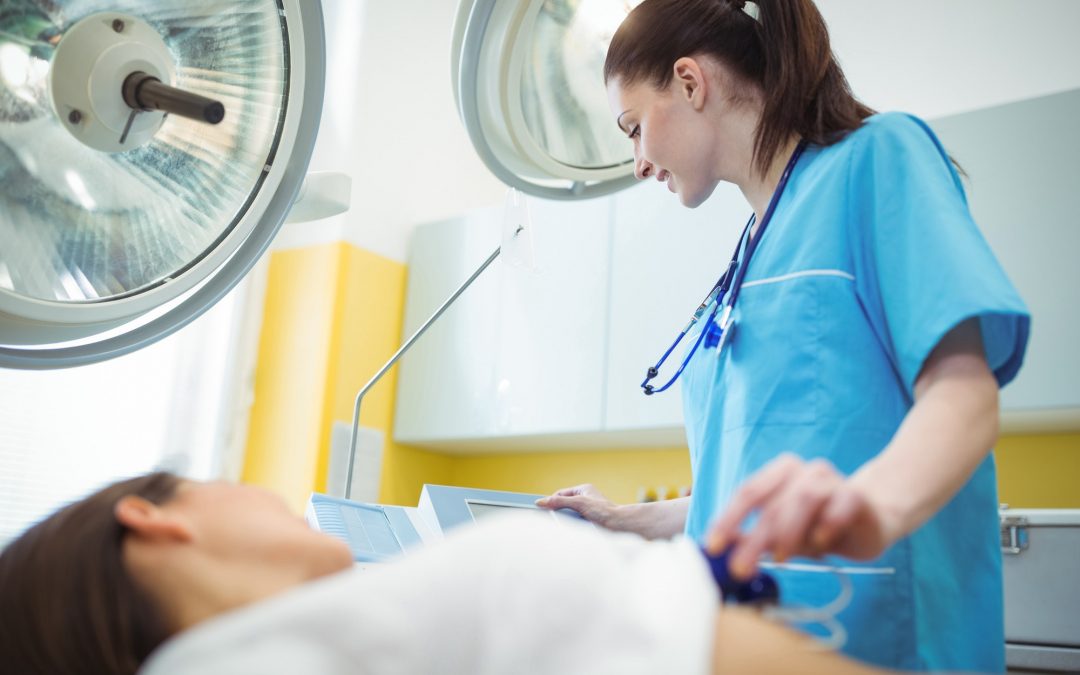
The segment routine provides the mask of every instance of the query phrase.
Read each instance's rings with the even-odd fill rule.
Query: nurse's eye
[[[631,139],[633,139],[640,136],[640,125],[635,125],[631,131],[628,136]]]

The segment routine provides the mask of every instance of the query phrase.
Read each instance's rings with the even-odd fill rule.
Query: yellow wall
[[[256,372],[255,393],[242,478],[244,482],[266,487],[283,496],[294,510],[301,512],[311,491],[325,491],[331,432],[334,420],[351,424],[354,395],[400,345],[405,283],[405,265],[343,243],[336,243],[272,252]],[[380,497],[388,503],[416,504],[422,482],[449,483],[449,462],[442,456],[388,442],[384,447]],[[360,424],[382,431],[390,439],[396,372],[394,368],[365,396]]]
[[[334,288],[339,276],[337,245],[326,245],[301,250],[276,252],[271,258],[256,372],[255,399],[250,418],[249,431],[242,478],[244,482],[268,487],[284,496],[295,509],[300,510],[315,482],[323,434],[323,393],[326,388],[334,310]]]
[[[998,466],[1000,501],[1016,508],[1080,508],[1080,433],[1006,436],[999,441],[996,452]]]
[[[256,398],[252,412],[243,481],[268,487],[282,494],[297,511],[302,509],[311,490],[325,490],[331,426],[334,421],[351,423],[354,395],[400,346],[406,275],[405,265],[343,243],[337,243],[272,253],[256,375]],[[640,488],[683,488],[691,482],[686,449],[538,453],[449,456],[396,444],[391,439],[396,373],[395,368],[365,397],[361,425],[381,430],[386,438],[379,500],[390,504],[415,505],[424,482],[541,493],[585,482],[593,483],[618,503],[637,500]],[[1080,508],[1080,434],[1005,436],[999,441],[997,452],[1001,500],[1015,507]]]
[[[452,478],[455,485],[545,494],[560,488],[591,482],[611,499],[620,503],[638,501],[640,488],[679,490],[690,486],[691,478],[688,454],[686,448],[661,450],[637,450],[486,455],[458,457],[454,459]]]
[[[690,471],[686,449],[673,450],[604,452],[574,454],[554,453],[531,455],[502,455],[461,458],[454,463],[453,477],[455,484],[497,489],[543,492],[583,482],[592,482],[617,503],[637,500],[639,487],[684,486],[690,483]],[[1000,500],[1015,508],[1080,508],[1080,433],[1066,434],[1024,435],[1005,436],[1000,439],[995,452],[998,466]]]

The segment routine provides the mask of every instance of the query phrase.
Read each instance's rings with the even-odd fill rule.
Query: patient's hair
[[[156,473],[114,484],[64,508],[24,533],[0,554],[0,659],[5,672],[24,674],[41,673],[135,673],[147,656],[170,635],[163,615],[148,594],[138,586],[124,565],[122,548],[126,529],[114,516],[115,505],[123,496],[136,495],[159,505],[171,500],[181,480],[169,473]]]

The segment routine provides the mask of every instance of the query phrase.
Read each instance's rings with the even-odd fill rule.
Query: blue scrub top
[[[742,481],[783,452],[827,459],[847,475],[887,446],[913,402],[914,383],[926,358],[947,332],[967,318],[979,318],[988,363],[1002,387],[1019,371],[1031,323],[1026,307],[972,220],[961,183],[944,149],[926,123],[903,113],[876,114],[839,143],[826,147],[809,146],[797,165],[747,270],[745,282],[732,313],[733,329],[723,350],[699,348],[683,375],[682,392],[694,480],[685,533],[699,541]],[[854,600],[839,616],[848,634],[845,652],[864,661],[894,668],[1004,671],[1001,560],[994,461],[990,455],[950,503],[920,529],[893,546],[879,559],[863,565],[839,559],[825,561],[861,569],[852,575]],[[784,605],[823,606],[836,597],[840,582],[829,572],[778,570]]]

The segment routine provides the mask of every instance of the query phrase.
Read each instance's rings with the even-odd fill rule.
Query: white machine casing
[[[417,508],[363,503],[316,493],[311,495],[304,515],[310,527],[343,540],[349,545],[355,561],[361,565],[384,562],[417,546],[441,539],[446,532],[456,527],[473,523],[495,513],[516,510],[536,511],[540,515],[557,519],[581,516],[567,510],[543,511],[534,502],[544,495],[424,484]]]

